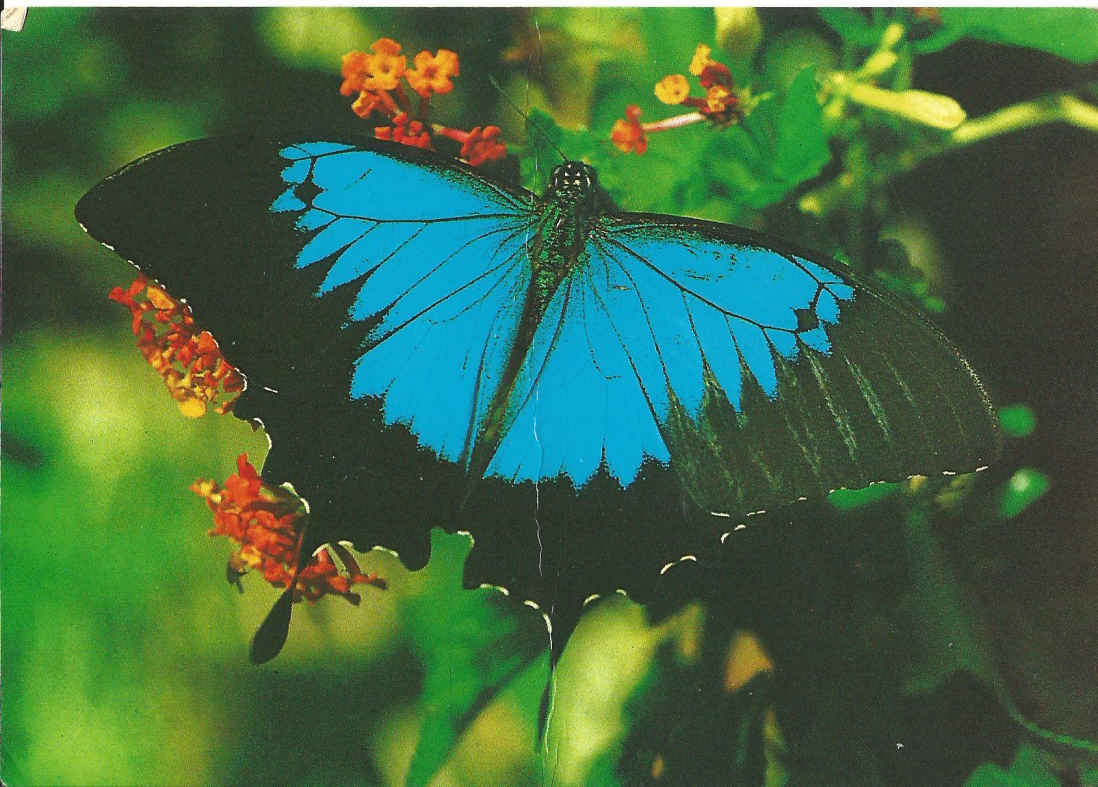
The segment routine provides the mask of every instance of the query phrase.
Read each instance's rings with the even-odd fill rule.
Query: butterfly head
[[[582,217],[580,223],[585,223],[585,219],[601,213],[613,210],[613,204],[606,192],[599,186],[596,170],[588,164],[578,161],[566,161],[553,168],[550,177],[549,186],[543,199],[558,206],[566,212]]]
[[[577,198],[581,198],[593,192],[597,187],[597,174],[594,168],[582,162],[576,161],[567,161],[562,164],[555,166],[551,173],[549,187],[555,195]]]

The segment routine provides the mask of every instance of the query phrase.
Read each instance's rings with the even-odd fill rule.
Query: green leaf
[[[1032,48],[1051,53],[1080,64],[1090,63],[1098,59],[1098,11],[1087,8],[1006,8],[944,7],[939,10],[945,28],[959,28],[968,37],[998,43]]]
[[[360,49],[381,35],[376,30],[387,30],[382,20],[370,19],[380,27],[373,29],[367,25],[363,16],[353,8],[300,8],[283,7],[266,9],[257,19],[257,31],[275,56],[293,66],[330,71],[343,54],[356,49]]]
[[[1028,405],[1022,404],[1016,404],[1001,407],[998,413],[1001,427],[1006,437],[1019,438],[1026,437],[1033,433],[1036,427],[1036,415]]]
[[[999,516],[1003,518],[1012,518],[1020,514],[1048,491],[1051,483],[1049,477],[1034,468],[1021,468],[1013,474],[1003,487],[1000,494]]]
[[[876,43],[879,33],[864,14],[855,8],[819,8],[818,12],[822,20],[842,38],[858,45],[868,46]]]
[[[685,72],[698,43],[713,45],[716,28],[716,22],[711,8],[699,7],[692,8],[682,7],[678,8],[641,8],[641,23],[647,45],[647,61],[657,65],[666,73]]]
[[[763,86],[787,91],[800,73],[806,68],[814,66],[821,74],[830,72],[840,67],[840,54],[835,42],[821,31],[802,27],[794,27],[781,32],[768,39],[761,57],[759,78]]]
[[[741,124],[719,132],[709,146],[704,160],[719,163],[718,167],[704,173],[715,181],[714,187],[729,192],[739,202],[757,211],[782,201],[800,184],[818,174],[831,158],[816,95],[814,66],[800,70],[783,98],[771,93],[761,97]]]
[[[828,497],[828,502],[838,510],[843,511],[864,507],[899,493],[903,486],[898,483],[876,483],[861,489],[841,489],[833,491]]]
[[[899,619],[893,623],[904,627],[915,635],[906,652],[907,662],[904,678],[907,691],[912,694],[933,691],[954,672],[966,671],[983,681],[1000,697],[1003,693],[1001,681],[970,608],[963,589],[948,558],[940,546],[925,512],[915,509],[906,516],[905,527],[911,582],[899,607]]]
[[[986,763],[978,767],[965,782],[965,787],[1058,787],[1061,783],[1049,766],[1049,762],[1041,750],[1029,744],[1023,744],[1019,748],[1008,771],[992,763]]]
[[[492,700],[546,650],[546,633],[542,618],[494,588],[463,590],[460,578],[464,561],[472,547],[472,538],[466,534],[448,535],[437,529],[432,532],[432,559],[426,571],[432,574],[430,591],[410,601],[405,612],[416,635],[415,645],[426,672],[421,700],[425,716],[406,781],[410,785],[426,785],[448,760],[461,735]]]
[[[786,183],[797,184],[816,176],[830,160],[830,152],[823,126],[821,107],[817,98],[815,67],[808,67],[801,71],[790,86],[782,106],[778,126],[778,134],[773,171],[775,176]]]
[[[548,783],[559,785],[616,785],[621,783],[615,769],[631,723],[630,700],[649,683],[653,656],[673,633],[667,625],[651,627],[641,606],[621,596],[613,595],[598,602],[586,612],[572,636],[555,672],[552,703],[544,739],[543,759]]]

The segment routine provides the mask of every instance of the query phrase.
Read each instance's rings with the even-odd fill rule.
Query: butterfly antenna
[[[504,91],[494,77],[490,75],[488,77],[489,81],[504,99],[524,120],[527,126],[536,130],[545,140],[558,154],[562,161],[568,161],[567,157],[546,131],[530,118],[528,114]]]

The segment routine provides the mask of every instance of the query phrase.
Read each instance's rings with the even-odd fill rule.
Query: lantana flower
[[[658,99],[664,104],[679,104],[689,95],[689,83],[685,76],[678,74],[673,74],[665,77],[655,85],[654,92]]]
[[[371,45],[372,55],[358,50],[345,54],[342,59],[342,73],[344,80],[340,89],[341,94],[349,96],[359,91],[370,91],[393,90],[398,87],[400,78],[406,71],[406,57],[400,54],[402,46],[390,38],[382,38]]]
[[[426,51],[422,51],[415,56],[414,63],[415,68],[407,72],[406,78],[412,89],[424,99],[428,98],[433,94],[443,94],[451,92],[453,85],[450,77],[459,76],[459,59],[455,52],[441,48],[435,56]]]
[[[294,582],[293,601],[316,600],[328,594],[338,595],[357,605],[361,598],[352,588],[363,583],[384,589],[386,582],[374,574],[363,574],[350,551],[340,544],[323,546],[298,570],[306,511],[304,503],[289,491],[264,484],[244,453],[238,459],[238,470],[222,485],[210,480],[197,480],[190,489],[204,498],[214,514],[214,527],[209,534],[229,536],[241,545],[228,561],[226,576],[238,586],[241,575],[257,569],[270,584],[285,588]],[[217,343],[209,332],[198,329],[189,308],[140,273],[128,288],[115,287],[108,296],[131,310],[133,331],[142,355],[161,376],[185,416],[200,417],[212,403],[222,415],[230,410],[244,387],[242,375],[222,357]]]
[[[129,288],[115,287],[108,296],[130,309],[133,318],[132,331],[138,338],[138,347],[143,357],[161,376],[183,414],[189,417],[201,417],[212,403],[216,412],[223,414],[231,409],[244,386],[243,379],[237,370],[224,359],[216,342],[209,332],[198,330],[188,307],[148,280],[143,274],[139,274]]]
[[[690,79],[681,74],[669,74],[654,85],[654,93],[662,103],[690,107],[691,112],[651,123],[639,123],[640,109],[634,105],[628,105],[624,119],[617,119],[611,131],[611,141],[621,152],[642,154],[647,150],[647,134],[705,121],[722,125],[741,119],[740,97],[736,94],[730,68],[710,58],[711,48],[703,44],[698,44],[688,68],[689,73],[696,77],[705,92],[704,96],[690,96]]]
[[[364,574],[349,550],[343,544],[325,545],[299,571],[297,566],[306,513],[304,503],[286,489],[265,485],[246,455],[241,453],[237,461],[237,473],[230,476],[223,485],[207,479],[196,481],[190,489],[205,499],[214,516],[214,527],[208,533],[212,536],[227,536],[241,545],[228,560],[227,578],[238,585],[240,577],[251,570],[259,571],[268,582],[277,587],[285,588],[295,581],[292,599],[315,601],[326,595],[338,595],[357,605],[362,597],[352,589],[356,585],[370,585],[384,589],[387,583],[375,574]],[[333,553],[343,567],[342,571],[333,558]]]
[[[392,125],[375,127],[375,136],[380,139],[390,140],[414,147],[430,149],[432,141],[430,135],[421,121],[417,120],[410,120],[407,113],[401,112],[392,118]]]
[[[400,44],[390,38],[383,38],[371,44],[372,55],[358,50],[343,55],[341,95],[357,95],[351,109],[362,118],[383,116],[387,122],[374,128],[375,137],[421,148],[434,149],[437,136],[450,138],[461,144],[460,156],[474,166],[504,158],[507,152],[497,126],[474,127],[470,132],[433,123],[429,119],[431,97],[453,91],[453,78],[459,75],[460,65],[458,53],[442,48],[434,54],[424,49],[413,57],[413,67],[409,69]]]
[[[462,144],[460,156],[474,166],[478,166],[484,162],[503,158],[506,154],[506,147],[499,139],[502,132],[499,126],[490,125],[483,127],[476,126],[468,132],[450,128],[441,128],[439,133]]]
[[[396,106],[387,92],[382,91],[378,92],[362,90],[352,105],[352,110],[360,117],[365,118],[377,111],[387,112],[396,110]]]
[[[677,74],[667,76],[656,85],[655,92],[660,101],[667,104],[688,106],[696,109],[706,116],[724,120],[718,116],[733,112],[739,101],[733,90],[733,81],[730,68],[710,58],[711,48],[703,44],[698,44],[688,69],[706,91],[705,97],[693,97],[689,95],[689,82],[685,76]]]
[[[639,120],[641,109],[635,105],[629,105],[626,109],[626,119],[617,119],[611,133],[611,141],[622,152],[635,152],[639,155],[646,151],[648,143],[646,135],[642,125]]]

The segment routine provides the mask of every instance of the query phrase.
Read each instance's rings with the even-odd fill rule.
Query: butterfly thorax
[[[562,281],[575,267],[584,263],[586,258],[585,245],[593,225],[600,215],[610,207],[608,199],[598,185],[595,168],[581,162],[568,161],[553,168],[548,187],[540,202],[540,220],[537,235],[530,247],[530,256],[534,269],[535,299],[539,312],[544,310]]]
[[[533,273],[508,362],[504,365],[496,393],[481,426],[469,464],[471,478],[482,477],[503,434],[511,392],[539,327],[554,296],[572,271],[588,262],[586,248],[588,238],[600,216],[614,207],[607,196],[598,186],[595,169],[581,162],[567,161],[553,169],[548,187],[535,208],[537,216],[536,229],[527,243],[527,250]]]

